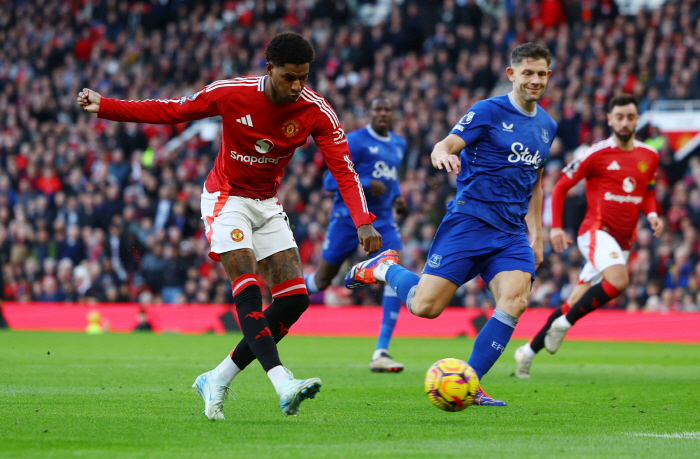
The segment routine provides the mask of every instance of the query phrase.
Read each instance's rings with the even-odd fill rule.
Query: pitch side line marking
[[[642,433],[632,433],[629,435],[640,437],[653,437],[660,438],[683,439],[693,439],[700,440],[700,432],[684,432],[680,433],[664,434]]]

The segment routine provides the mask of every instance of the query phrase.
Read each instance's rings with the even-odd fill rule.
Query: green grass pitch
[[[99,336],[65,333],[37,333],[0,331],[0,457],[51,457],[336,458],[414,458],[631,457],[700,457],[700,346],[663,344],[566,342],[555,357],[542,353],[535,358],[530,381],[515,379],[512,355],[519,342],[512,342],[482,384],[488,393],[509,403],[509,407],[472,407],[460,413],[444,413],[431,405],[422,390],[423,375],[431,363],[446,356],[467,359],[474,341],[465,339],[394,339],[391,353],[407,367],[401,374],[371,374],[366,366],[374,344],[373,339],[289,337],[280,344],[281,360],[300,377],[320,376],[324,388],[316,399],[303,402],[299,417],[283,417],[272,386],[256,362],[233,382],[237,400],[226,400],[226,421],[211,422],[202,415],[203,403],[190,387],[196,376],[218,364],[241,335],[205,336],[108,334]]]

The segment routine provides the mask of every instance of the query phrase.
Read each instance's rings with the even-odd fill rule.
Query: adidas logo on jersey
[[[620,170],[621,168],[617,162],[617,161],[614,160],[607,168],[607,170]]]
[[[252,120],[250,115],[249,114],[244,117],[242,117],[238,119],[236,119],[237,122],[249,126],[253,126]]]

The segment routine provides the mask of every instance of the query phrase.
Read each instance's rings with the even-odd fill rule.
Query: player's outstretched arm
[[[84,88],[78,95],[77,101],[79,106],[90,113],[96,113],[99,118],[125,122],[137,122],[155,124],[176,124],[218,115],[218,106],[215,99],[221,94],[213,92],[208,93],[205,88],[193,95],[176,99],[166,99],[135,101],[117,100],[101,96],[100,94],[88,88]]]
[[[459,156],[457,156],[466,146],[466,142],[460,137],[454,134],[450,134],[444,139],[436,144],[431,154],[432,163],[435,168],[441,170],[445,169],[448,173],[453,172],[459,174],[461,167],[461,160]]]
[[[357,230],[358,234],[358,238],[366,253],[366,255],[370,255],[379,251],[383,244],[381,235],[377,231],[371,224],[360,225]]]
[[[347,139],[334,111],[324,102],[326,109],[318,112],[314,129],[311,134],[323,156],[330,172],[335,180],[338,190],[350,213],[352,219],[357,229],[358,238],[366,253],[371,254],[377,252],[382,246],[382,237],[371,224],[377,219],[369,210],[365,196],[362,182],[354,167]]]
[[[79,106],[84,110],[91,113],[98,113],[102,96],[98,93],[88,88],[84,88],[78,95],[77,101]]]

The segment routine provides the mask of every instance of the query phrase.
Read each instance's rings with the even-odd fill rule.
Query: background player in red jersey
[[[347,205],[364,249],[368,254],[378,251],[382,244],[381,237],[371,224],[375,218],[368,210],[361,183],[352,163],[344,132],[334,111],[324,99],[305,86],[314,54],[311,44],[298,34],[286,33],[274,37],[265,49],[267,75],[236,78],[215,82],[188,97],[167,100],[121,101],[107,98],[87,88],[78,94],[78,104],[85,110],[106,119],[118,121],[171,124],[220,115],[223,123],[222,142],[213,169],[207,177],[202,195],[202,217],[211,247],[210,257],[221,261],[232,284],[232,292],[244,338],[217,368],[199,376],[193,385],[205,401],[205,414],[211,419],[225,419],[222,410],[231,380],[255,358],[259,361],[276,389],[283,414],[297,415],[301,401],[314,397],[322,384],[318,378],[298,380],[281,363],[276,346],[309,305],[299,253],[286,216],[276,196],[284,166],[290,161],[296,148],[303,146],[311,134],[319,147]],[[273,302],[263,313],[261,292],[258,283],[258,273],[262,273],[271,287]]]
[[[529,371],[534,355],[544,347],[551,353],[557,352],[568,329],[578,320],[620,294],[630,282],[626,262],[635,237],[640,210],[645,214],[656,238],[663,232],[663,221],[657,216],[654,186],[659,160],[657,152],[651,147],[633,138],[639,117],[637,100],[632,95],[621,95],[610,100],[607,120],[613,134],[610,138],[595,144],[567,166],[552,192],[552,225],[550,237],[554,251],[561,252],[572,242],[562,228],[562,218],[565,196],[569,189],[582,179],[586,179],[587,212],[579,230],[577,244],[587,262],[580,273],[578,284],[564,304],[550,315],[547,322],[530,343],[523,345],[515,351],[515,359],[517,363],[516,377],[529,378]]]

